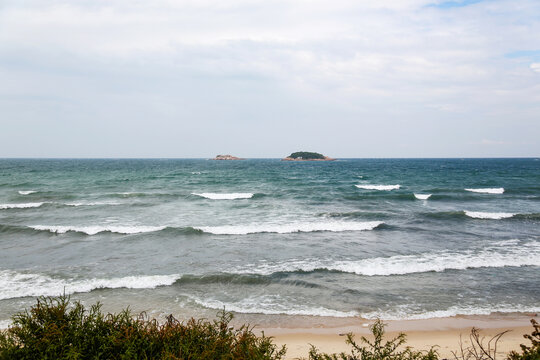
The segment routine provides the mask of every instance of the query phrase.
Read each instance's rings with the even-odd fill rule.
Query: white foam
[[[151,289],[160,286],[167,286],[171,285],[181,277],[178,274],[168,275],[134,276],[120,277],[107,279],[103,278],[83,279],[65,279],[57,278],[42,274],[26,274],[8,270],[0,271],[0,300],[7,299],[31,296],[57,296],[64,293],[69,294],[85,292],[89,292],[95,289],[104,288],[125,288],[140,289],[147,288]]]
[[[380,311],[376,311],[361,313],[360,317],[367,319],[396,320],[414,320],[452,317],[460,315],[489,315],[495,313],[536,313],[540,311],[540,307],[518,305],[506,304],[498,304],[500,305],[486,306],[453,306],[445,310],[423,311],[425,312],[419,311],[412,306],[400,306],[388,310]]]
[[[88,235],[94,235],[103,232],[110,232],[122,234],[133,234],[138,233],[153,232],[162,230],[166,228],[166,226],[60,226],[38,225],[32,225],[27,226],[36,230],[45,230],[49,231],[53,233],[61,234],[69,231],[78,232],[84,233]]]
[[[305,232],[327,231],[332,232],[359,231],[372,230],[384,223],[379,221],[365,222],[335,222],[311,222],[287,224],[262,224],[240,225],[216,226],[203,226],[194,228],[207,233],[222,235],[242,235],[258,233],[278,233],[282,234],[286,233]]]
[[[430,198],[431,196],[431,194],[417,194],[415,193],[414,195],[416,199],[421,200],[426,200]]]
[[[400,186],[399,184],[395,185],[365,185],[359,184],[361,185],[354,185],[358,188],[368,190],[373,190],[386,191],[395,190],[400,188]]]
[[[494,194],[500,194],[504,193],[504,188],[479,188],[475,189],[471,188],[467,188],[464,190],[471,192],[479,193]]]
[[[243,199],[247,199],[252,198],[254,194],[252,193],[192,193],[192,195],[194,195],[214,200],[226,200]]]
[[[28,190],[26,191],[19,191],[17,192],[21,195],[27,195],[38,192],[33,190]]]
[[[204,299],[189,297],[196,303],[204,307],[214,309],[223,309],[239,313],[246,313],[267,314],[278,315],[276,314],[293,315],[324,316],[327,317],[351,317],[358,316],[358,313],[354,311],[346,312],[319,307],[307,307],[303,305],[298,305],[291,301],[286,297],[282,297],[279,295],[264,295],[260,296],[250,296],[235,302],[225,302],[215,299]]]
[[[73,203],[64,203],[64,205],[69,206],[79,207],[80,206],[90,206],[109,205],[119,205],[122,203],[116,202],[75,202]]]
[[[41,202],[38,202],[40,203],[29,203],[9,204],[0,204],[0,209],[17,209],[30,208],[34,208],[42,206],[45,203]]]
[[[480,212],[464,211],[465,215],[471,217],[471,218],[484,219],[494,219],[496,220],[501,219],[510,218],[516,215],[515,213],[509,213],[499,212],[495,213],[485,212]]]
[[[0,320],[0,330],[7,329],[10,325],[11,327],[12,322],[11,320]]]
[[[315,259],[291,260],[286,262],[270,263],[262,262],[245,266],[241,268],[234,269],[232,273],[245,273],[267,275],[278,272],[309,271],[320,269],[334,270],[366,276],[387,276],[429,272],[441,272],[447,270],[461,270],[473,268],[492,268],[505,267],[540,266],[540,242],[521,244],[517,243],[513,246],[509,243],[502,244],[498,243],[481,250],[467,250],[460,252],[445,251],[412,255],[398,255],[390,257],[380,257],[355,260],[345,260],[337,261],[330,259],[325,260]]]

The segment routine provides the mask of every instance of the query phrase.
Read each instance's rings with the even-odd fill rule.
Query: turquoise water
[[[171,313],[181,316],[211,316],[224,307],[239,314],[276,314],[397,319],[408,319],[499,312],[539,312],[540,304],[540,161],[534,159],[347,159],[331,162],[282,162],[275,159],[234,161],[180,160],[16,160],[0,159],[0,322],[35,302],[35,296],[66,293],[89,304],[99,300],[112,308],[130,305],[137,310],[150,310],[151,314]]]

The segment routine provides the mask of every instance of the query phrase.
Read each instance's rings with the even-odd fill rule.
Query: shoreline
[[[488,315],[460,315],[452,317],[406,320],[385,320],[385,330],[384,341],[395,338],[400,333],[406,333],[406,346],[410,346],[414,350],[428,351],[432,346],[436,346],[441,359],[454,359],[452,351],[458,351],[460,347],[460,336],[465,348],[471,344],[469,335],[473,327],[480,330],[481,337],[485,338],[486,343],[497,334],[509,330],[498,342],[497,353],[501,358],[513,350],[520,352],[520,344],[527,344],[531,343],[522,336],[531,333],[533,328],[529,320],[534,319],[538,321],[538,314],[530,313],[496,313]],[[371,340],[372,336],[369,326],[373,324],[375,320],[356,317],[339,318],[335,317],[321,317],[302,315],[276,315],[244,314],[234,313],[235,317],[230,324],[237,328],[246,323],[254,327],[254,333],[258,335],[263,334],[273,338],[273,342],[279,347],[286,344],[287,350],[286,359],[296,359],[307,358],[312,344],[320,351],[328,354],[344,352],[349,354],[351,347],[345,343],[347,333],[353,333],[360,344],[360,337],[364,336]],[[178,320],[185,321],[188,317],[181,316]],[[6,330],[2,325],[1,330]]]
[[[522,336],[531,333],[533,328],[529,320],[538,318],[537,314],[492,314],[490,315],[460,316],[445,318],[436,318],[416,320],[397,320],[383,321],[386,325],[384,339],[388,340],[397,337],[401,332],[406,334],[406,346],[410,346],[415,350],[429,350],[432,346],[436,346],[441,358],[454,358],[452,352],[460,349],[460,336],[465,348],[471,344],[469,337],[470,331],[474,327],[480,330],[481,337],[485,337],[486,344],[494,335],[509,330],[498,342],[497,355],[505,355],[514,350],[520,352],[520,344],[527,344],[531,343]],[[283,327],[256,327],[256,331],[264,331],[265,336],[272,336],[276,345],[287,345],[287,359],[307,358],[311,344],[317,347],[321,352],[330,353],[350,352],[351,347],[345,343],[347,333],[353,333],[358,343],[361,336],[372,337],[369,327],[375,321],[356,318],[356,324],[352,324],[350,319],[339,319],[344,321],[330,322],[329,326],[321,325],[313,327],[295,327],[291,322]]]

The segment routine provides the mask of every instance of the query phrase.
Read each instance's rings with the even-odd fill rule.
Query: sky
[[[0,0],[0,157],[113,157],[204,158],[226,153],[244,157],[283,157],[294,151],[316,151],[332,157],[540,157],[540,1],[536,0],[276,0],[48,0]]]

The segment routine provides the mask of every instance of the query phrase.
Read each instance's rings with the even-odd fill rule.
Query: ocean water
[[[182,318],[192,316],[211,317],[223,307],[239,315],[248,314],[287,315],[406,319],[499,313],[540,312],[540,161],[536,159],[345,159],[332,162],[284,162],[274,159],[215,161],[198,159],[130,160],[24,160],[0,159],[0,323],[6,324],[11,315],[33,304],[37,296],[54,296],[65,293],[86,304],[102,301],[106,309],[118,310],[126,306],[158,317],[170,313]]]

